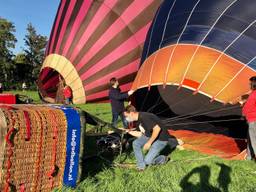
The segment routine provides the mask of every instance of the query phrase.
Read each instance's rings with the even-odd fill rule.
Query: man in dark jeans
[[[124,128],[128,128],[128,124],[124,117],[123,113],[124,109],[124,102],[133,92],[134,91],[130,91],[127,93],[121,93],[121,91],[119,87],[119,83],[117,79],[115,77],[110,79],[110,83],[109,98],[111,103],[112,113],[112,123],[116,128],[118,121],[118,116],[120,116],[123,123]]]
[[[126,132],[133,136],[137,137],[137,139],[133,141],[133,149],[137,162],[137,167],[140,172],[145,169],[146,165],[150,165],[163,164],[169,160],[168,156],[160,155],[161,150],[165,148],[171,136],[169,134],[167,128],[163,124],[159,117],[151,113],[145,112],[137,112],[134,106],[128,105],[125,109],[124,113],[125,119],[129,122],[137,121],[137,126],[136,130],[127,130]],[[148,152],[144,158],[143,154],[142,149]]]

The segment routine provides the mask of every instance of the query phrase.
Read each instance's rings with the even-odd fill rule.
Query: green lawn
[[[160,166],[150,167],[143,172],[138,172],[134,169],[106,167],[95,175],[87,178],[79,184],[77,188],[72,190],[72,189],[63,188],[58,191],[83,191],[96,192],[100,191],[119,192],[123,191],[132,192],[136,191],[137,192],[157,192],[161,191],[166,192],[175,191],[194,192],[198,191],[202,192],[225,191],[235,192],[246,191],[251,192],[255,191],[256,181],[256,166],[254,162],[240,161],[230,161],[224,160],[214,157],[210,158],[191,151],[174,151],[170,156],[174,162],[169,162],[165,165]],[[130,162],[134,162],[134,158],[130,157],[127,161]]]
[[[35,103],[41,103],[38,93],[35,91],[29,91],[31,90],[23,91],[17,90],[13,91],[13,90],[11,91],[6,91],[3,93],[9,93],[22,95],[26,95],[31,98],[32,98]]]
[[[236,161],[224,160],[217,157],[206,156],[193,151],[184,150],[184,151],[175,150],[169,155],[172,160],[165,165],[148,167],[144,172],[139,172],[132,168],[124,168],[113,166],[107,162],[98,158],[93,158],[87,162],[86,166],[88,171],[87,176],[75,189],[66,188],[56,189],[55,191],[108,192],[160,192],[158,191],[167,192],[175,191],[190,192],[220,192],[256,192],[256,163],[251,161]],[[111,118],[110,108],[109,104],[86,104],[77,106],[95,115],[98,117],[110,122]],[[125,163],[135,164],[134,156],[132,152],[125,161]],[[27,92],[35,101],[39,101],[38,97],[35,92]],[[87,138],[88,147],[92,148],[94,147],[93,138]],[[123,158],[124,154],[121,157],[119,156],[112,157],[111,161],[117,163]]]

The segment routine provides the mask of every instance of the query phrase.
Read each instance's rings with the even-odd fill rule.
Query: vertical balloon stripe
[[[44,89],[53,88],[53,86],[51,85],[55,84],[55,82],[59,80],[59,77],[58,76],[54,76],[54,77],[48,80],[43,86]]]
[[[104,3],[103,2],[101,6],[99,9],[96,13],[96,14],[92,19],[90,23],[84,32],[77,45],[74,50],[72,56],[71,54],[70,60],[73,62],[76,57],[80,51],[83,47],[84,45],[91,36],[96,29],[98,28],[102,21],[105,17],[111,10],[111,8],[113,8],[117,2],[117,0],[112,0],[107,4],[108,6]]]
[[[84,80],[90,76],[108,65],[114,61],[119,58],[123,55],[127,53],[133,49],[138,45],[144,43],[144,38],[145,40],[146,33],[151,23],[151,22],[148,24],[139,31],[133,36],[131,37],[125,42],[116,49],[110,54],[92,67],[81,76],[81,79]],[[136,38],[137,44],[134,44],[134,41]],[[121,52],[122,54],[122,55],[120,54]]]
[[[63,50],[68,38],[70,35],[71,29],[72,31],[73,26],[77,19],[77,17],[82,6],[85,1],[81,0],[77,0],[73,9],[67,25],[67,27],[65,31],[60,45],[59,54],[63,55]],[[86,1],[87,3],[87,0]]]
[[[83,84],[89,84],[97,80],[98,79],[100,79],[106,75],[123,67],[129,63],[133,62],[135,60],[140,59],[141,53],[141,47],[139,46],[137,47],[131,51],[127,53],[127,54],[113,62],[111,64],[104,68],[99,71],[86,79],[87,80],[83,81]],[[81,76],[84,73],[80,73]]]
[[[59,39],[60,34],[63,24],[64,21],[66,16],[67,11],[71,2],[72,1],[67,1],[65,5],[64,4],[63,14],[61,16],[57,30],[55,39],[53,43],[53,53],[57,52],[56,51],[56,47]],[[52,54],[51,52],[50,54]]]
[[[50,42],[50,38],[47,42],[47,43],[44,55],[46,57],[48,54]],[[51,35],[50,36],[51,38]]]
[[[156,3],[153,3],[141,12],[139,16],[138,16],[128,25],[119,33],[112,39],[98,52],[78,71],[82,74],[85,70],[86,71],[105,57],[112,52],[127,39],[129,38],[135,33],[143,27],[144,27],[146,23],[150,22],[153,19],[150,17],[144,17],[144,15],[153,15],[154,11],[156,8]],[[138,51],[140,55],[141,53],[141,47],[138,46],[139,50]],[[76,64],[75,60],[74,62],[74,66]],[[138,43],[135,40],[134,43]],[[116,63],[116,62],[117,61],[113,62]],[[126,62],[129,63],[129,61]],[[138,54],[137,52],[136,55]]]
[[[70,3],[66,13],[65,16],[61,29],[58,39],[55,51],[55,53],[59,53],[60,44],[61,44],[64,34],[68,24],[70,18],[76,2],[76,0],[72,0]]]
[[[136,60],[131,63],[123,67],[118,70],[117,70],[105,75],[105,76],[89,84],[87,84],[84,86],[85,90],[89,90],[99,86],[102,85],[102,82],[109,82],[109,81],[112,77],[116,77],[118,79],[131,73],[137,72],[139,65],[139,59]]]
[[[74,58],[73,62],[75,66],[88,51],[93,45],[102,35],[109,27],[111,25],[117,20],[119,15],[113,10],[119,10],[117,11],[121,13],[120,14],[130,5],[131,1],[132,0],[128,0],[123,2],[119,1],[114,5],[110,11],[108,7],[109,6],[102,5],[102,3],[94,3],[91,10],[89,11],[88,15],[88,19],[85,19],[84,23],[83,30],[81,30],[79,35],[75,40],[76,44],[73,45],[72,50],[69,50],[73,53],[68,57],[70,58],[76,50],[75,51],[76,46],[80,47],[79,50],[78,55]],[[103,11],[103,16],[105,12],[106,9],[107,13],[103,19],[101,20],[99,24],[95,29],[90,36],[88,34],[88,40],[86,37],[86,42],[79,42],[82,36],[82,35],[86,35],[85,30],[87,30],[89,24],[90,25],[91,25],[90,29],[96,27],[90,23],[92,23],[92,19],[98,14],[100,7],[104,8],[100,11]],[[98,20],[94,20],[93,22],[98,22]],[[99,13],[99,18],[100,20],[101,16]]]
[[[80,70],[84,64],[88,62],[98,51],[104,47],[104,45],[105,45],[127,25],[143,11],[143,5],[144,7],[144,8],[150,5],[151,2],[152,4],[152,0],[148,0],[146,3],[141,1],[134,1],[125,11],[108,29],[100,38],[90,49],[79,62],[76,66],[77,69]]]
[[[82,6],[81,6],[78,14],[73,25],[67,40],[64,47],[62,55],[66,56],[68,49],[69,49],[72,42],[77,32],[78,31],[81,24],[84,19],[84,18],[86,15],[92,3],[92,0],[84,0]]]
[[[53,35],[51,36],[52,40],[51,38],[50,42],[49,46],[50,44],[50,50],[49,48],[50,52],[47,54],[49,54],[53,52],[53,46],[55,41],[57,30],[60,25],[59,26],[60,22],[60,19],[62,15],[64,7],[66,3],[66,0],[63,0],[62,2],[61,0],[60,9],[57,15],[57,20],[55,25],[54,26],[53,31]]]

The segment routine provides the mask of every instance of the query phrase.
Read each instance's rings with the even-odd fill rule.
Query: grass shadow
[[[218,192],[222,192],[220,191],[228,192],[228,187],[231,181],[230,175],[231,171],[231,168],[226,165],[222,163],[216,163],[216,165],[220,166],[221,169],[217,180],[219,188],[212,186],[209,182],[209,181],[211,174],[209,166],[204,165],[199,167],[195,168],[191,171],[182,179],[180,183],[180,187],[182,188],[182,192],[192,192],[190,191],[197,192],[205,191]],[[196,174],[199,175],[199,179],[200,179],[199,183],[193,184],[190,180],[191,177]]]

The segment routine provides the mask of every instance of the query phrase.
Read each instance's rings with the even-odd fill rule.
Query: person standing
[[[65,101],[65,104],[68,105],[72,103],[72,91],[70,87],[71,86],[69,86],[65,84],[64,88],[63,89],[63,93]]]
[[[22,83],[22,88],[23,92],[25,92],[27,88],[27,86],[25,82]]]
[[[245,116],[249,126],[248,130],[247,149],[247,159],[251,160],[252,159],[255,157],[256,151],[256,76],[254,76],[249,79],[250,83],[251,92],[246,102],[243,107],[242,112],[243,115]]]
[[[118,80],[114,77],[110,79],[110,84],[109,97],[111,105],[112,113],[112,124],[115,128],[117,126],[118,120],[119,115],[121,119],[123,124],[124,128],[128,128],[128,124],[124,117],[123,112],[125,108],[124,107],[124,102],[133,92],[134,91],[130,91],[127,93],[121,93],[121,89],[120,89]]]
[[[3,93],[3,86],[1,82],[0,85],[0,93]]]
[[[137,168],[139,171],[143,171],[147,165],[151,165],[164,164],[169,160],[169,156],[159,155],[161,151],[165,148],[168,143],[168,141],[171,137],[168,132],[167,126],[166,128],[160,119],[160,118],[155,115],[151,113],[145,112],[137,112],[134,106],[128,105],[125,109],[124,113],[125,119],[129,122],[137,121],[137,126],[136,130],[127,130],[126,132],[135,137],[137,137],[137,139],[133,141],[133,149],[137,163]],[[144,158],[143,151],[148,151]]]

